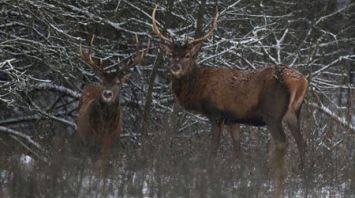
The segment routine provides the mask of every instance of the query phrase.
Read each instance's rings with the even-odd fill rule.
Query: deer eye
[[[189,54],[185,54],[184,58],[190,58],[190,54],[188,53]]]

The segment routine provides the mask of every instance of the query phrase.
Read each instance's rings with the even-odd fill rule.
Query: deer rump
[[[283,119],[277,116],[286,114],[290,100],[290,93],[287,82],[284,81],[284,70],[293,70],[284,66],[272,66],[254,70],[241,70],[225,68],[205,68],[197,67],[191,74],[178,79],[174,78],[172,84],[172,88],[180,104],[187,110],[204,115],[212,121],[219,122],[226,124],[232,124],[237,123],[255,126],[262,126],[266,125],[265,118],[276,120]]]

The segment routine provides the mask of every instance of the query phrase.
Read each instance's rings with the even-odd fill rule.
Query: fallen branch
[[[80,93],[72,90],[68,88],[58,85],[56,85],[52,83],[44,82],[40,82],[42,83],[38,83],[30,86],[33,87],[31,88],[38,90],[52,90],[60,92],[70,96],[74,98],[78,98],[80,97]]]
[[[48,161],[47,157],[43,156],[40,155],[40,154],[36,152],[32,149],[24,142],[19,138],[13,135],[10,135],[11,139],[12,138],[16,141],[22,146],[35,156],[39,159],[47,163],[48,163]]]
[[[6,133],[7,134],[11,136],[20,137],[22,139],[26,140],[26,142],[32,145],[39,150],[45,153],[46,153],[44,149],[36,142],[29,136],[21,132],[17,131],[13,129],[2,126],[0,126],[0,132]]]

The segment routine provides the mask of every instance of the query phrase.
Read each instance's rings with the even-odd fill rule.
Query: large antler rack
[[[82,45],[80,43],[80,56],[82,60],[83,60],[92,67],[96,74],[101,78],[103,78],[105,74],[104,65],[102,59],[95,60],[92,55],[92,51],[94,38],[94,34],[90,39],[88,53],[84,52]],[[136,50],[135,59],[132,61],[131,59],[126,62],[120,63],[118,63],[119,66],[116,71],[116,74],[120,74],[130,70],[130,68],[131,68],[140,63],[148,51],[150,47],[150,39],[148,39],[147,48],[143,50],[140,50],[140,45],[137,34],[136,36],[135,34],[136,46]]]
[[[162,40],[169,43],[170,44],[174,44],[174,40],[173,39],[163,35],[160,31],[157,24],[156,17],[156,13],[158,6],[158,4],[157,3],[152,13],[152,28],[154,33]],[[189,44],[194,44],[202,42],[207,40],[214,32],[217,28],[217,21],[219,14],[217,8],[216,11],[212,21],[212,27],[210,31],[203,36],[199,38],[194,39],[186,42]]]

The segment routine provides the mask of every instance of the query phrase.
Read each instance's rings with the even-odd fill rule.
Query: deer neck
[[[201,68],[197,65],[196,65],[191,72],[179,78],[174,78],[173,76],[172,83],[172,89],[180,104],[185,108],[193,110],[191,107],[194,106],[193,101],[196,101],[192,98],[196,96],[196,91],[197,93],[199,75]]]
[[[95,123],[110,123],[114,124],[116,122],[117,118],[120,114],[120,108],[119,101],[114,101],[111,103],[106,103],[100,100],[96,101],[92,104],[92,106],[90,116],[90,120]]]

